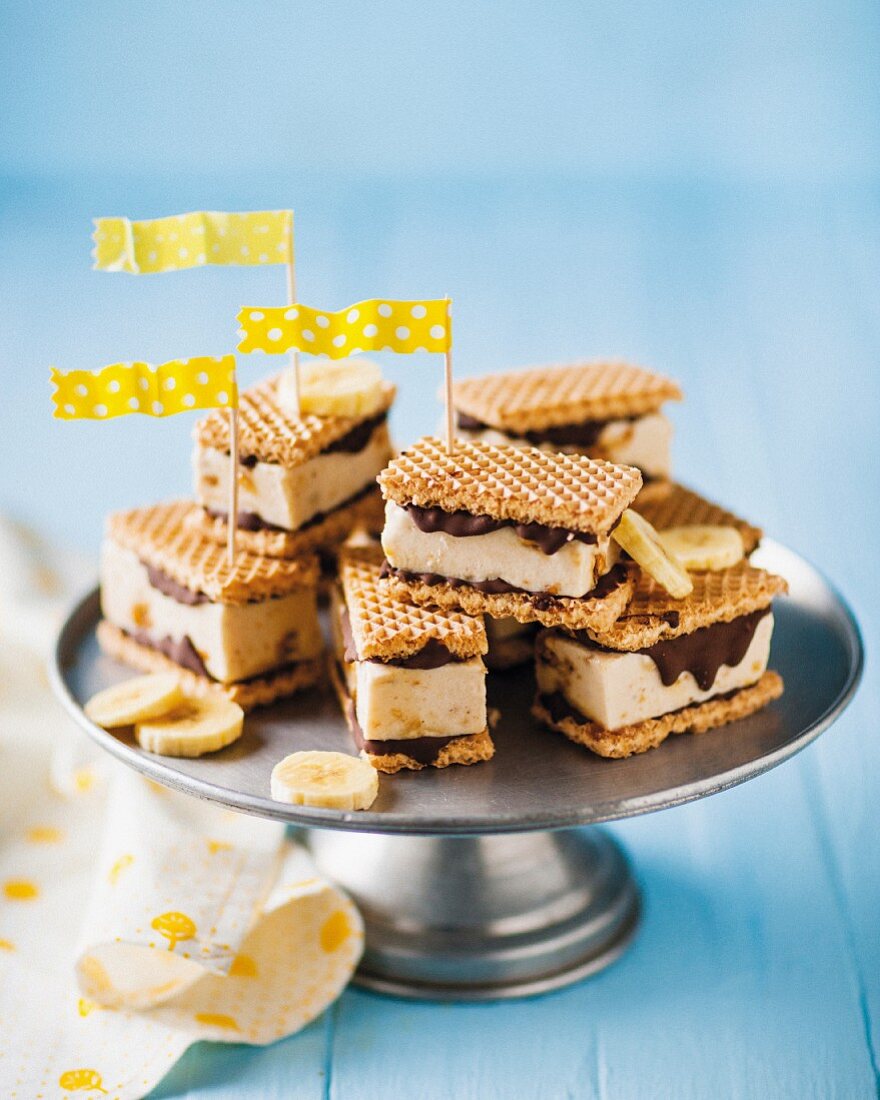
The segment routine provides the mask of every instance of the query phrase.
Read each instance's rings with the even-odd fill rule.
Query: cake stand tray
[[[846,603],[814,567],[781,545],[766,539],[752,560],[788,579],[791,595],[776,602],[771,664],[785,679],[785,695],[757,715],[700,736],[672,736],[656,750],[624,760],[603,760],[540,726],[529,714],[534,687],[531,670],[517,669],[489,677],[489,705],[501,714],[493,728],[496,758],[480,765],[381,777],[379,798],[366,813],[323,810],[278,804],[269,797],[269,776],[275,763],[290,752],[316,748],[356,751],[332,692],[318,689],[248,715],[242,739],[221,752],[191,761],[143,753],[130,737],[102,730],[86,719],[81,706],[92,693],[132,673],[100,653],[95,637],[100,602],[94,590],[73,608],[59,635],[52,672],[53,687],[71,716],[107,751],[156,782],[234,809],[308,828],[306,840],[321,870],[349,891],[362,909],[367,927],[366,953],[356,980],[373,988],[409,996],[477,1000],[553,989],[604,967],[621,953],[638,923],[639,895],[625,855],[604,829],[571,829],[667,808],[724,790],[784,762],[829,727],[852,699],[860,677],[864,655],[858,627]]]

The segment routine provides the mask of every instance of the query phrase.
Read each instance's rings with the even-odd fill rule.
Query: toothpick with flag
[[[213,265],[251,265],[284,264],[287,271],[287,301],[295,300],[293,212],[289,210],[243,212],[197,211],[137,222],[124,217],[103,217],[94,219],[94,267],[98,270],[136,274],[153,274]],[[172,361],[154,368],[144,363],[115,364],[95,374],[87,371],[60,372],[53,368],[55,416],[62,419],[92,418],[101,419],[137,412],[158,417],[192,409],[227,407],[230,421],[230,501],[227,550],[230,562],[234,559],[238,490],[238,401],[234,355],[203,357]],[[298,356],[294,353],[292,360],[298,401]]]
[[[410,354],[421,351],[444,354],[445,368],[445,402],[447,451],[453,453],[454,437],[452,391],[452,331],[451,302],[449,298],[422,300],[397,300],[376,298],[359,302],[338,311],[325,311],[299,303],[286,307],[243,307],[238,315],[242,338],[237,350],[243,353],[262,352],[279,355],[293,349],[332,359],[342,358],[368,351],[389,351],[401,354]]]

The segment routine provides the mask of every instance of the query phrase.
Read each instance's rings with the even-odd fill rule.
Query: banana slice
[[[671,595],[678,600],[693,592],[693,584],[685,570],[664,548],[654,527],[637,512],[627,508],[623,513],[617,526],[611,536],[625,552],[646,572]]]
[[[195,757],[224,748],[238,739],[242,734],[244,713],[240,706],[227,699],[217,696],[207,696],[200,698],[186,698],[174,709],[160,717],[135,724],[135,736],[138,743],[146,751],[162,755],[180,757]]]
[[[744,547],[741,534],[736,528],[728,526],[690,525],[669,528],[657,534],[663,546],[685,569],[697,571],[715,571],[731,567],[744,558]]]
[[[272,769],[270,785],[272,798],[278,801],[299,805],[346,810],[368,809],[378,794],[378,778],[376,770],[365,760],[338,752],[326,751],[300,751],[287,756]]]
[[[184,699],[178,676],[172,672],[140,676],[110,687],[94,695],[86,704],[84,709],[88,718],[96,724],[107,729],[132,725],[138,722],[159,717],[175,707]]]
[[[368,360],[352,358],[338,361],[318,360],[301,363],[299,367],[300,409],[302,414],[313,414],[321,416],[368,417],[380,408],[383,400],[382,373],[378,365]],[[278,391],[279,400],[289,409],[295,409],[294,377],[291,369],[282,376]]]

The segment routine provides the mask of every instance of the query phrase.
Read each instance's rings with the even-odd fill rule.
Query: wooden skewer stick
[[[444,353],[445,364],[444,368],[445,384],[444,390],[445,396],[446,440],[447,453],[451,455],[454,451],[455,440],[454,429],[453,390],[452,356],[451,345]],[[447,295],[447,325],[449,324],[450,300]]]
[[[293,305],[296,301],[296,282],[295,277],[294,254],[293,221],[291,221],[290,255],[286,266],[287,270],[287,295],[289,304]],[[293,373],[294,386],[293,390],[297,416],[301,418],[300,389],[299,366],[299,351],[295,347],[291,352],[291,358],[290,362]]]
[[[227,559],[229,566],[234,565],[236,553],[236,540],[238,505],[238,467],[239,463],[238,452],[238,411],[237,406],[229,409],[230,463],[229,478],[230,476],[227,524]]]

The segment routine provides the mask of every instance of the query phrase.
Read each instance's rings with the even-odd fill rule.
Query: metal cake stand
[[[94,635],[100,607],[96,590],[76,605],[59,634],[53,670],[54,688],[67,710],[98,744],[131,767],[166,786],[241,811],[305,827],[304,837],[320,869],[352,895],[366,919],[366,950],[355,981],[378,991],[419,998],[483,1000],[529,994],[557,988],[604,968],[622,953],[639,923],[639,891],[625,854],[605,830],[573,828],[664,809],[729,788],[784,762],[830,727],[852,698],[862,672],[863,650],[856,620],[842,598],[815,569],[795,553],[767,539],[754,561],[788,578],[791,596],[778,601],[771,665],[785,677],[784,697],[757,715],[704,735],[672,737],[658,749],[623,761],[603,760],[541,727],[529,716],[533,675],[522,669],[490,676],[489,704],[501,713],[494,730],[496,758],[480,765],[381,777],[379,797],[370,811],[354,813],[293,807],[269,799],[269,777],[274,763],[292,751],[319,747],[354,752],[354,746],[332,694],[316,690],[248,716],[242,740],[219,753],[192,761],[143,753],[130,738],[101,730],[85,717],[81,705],[92,693],[132,673],[100,654]]]

